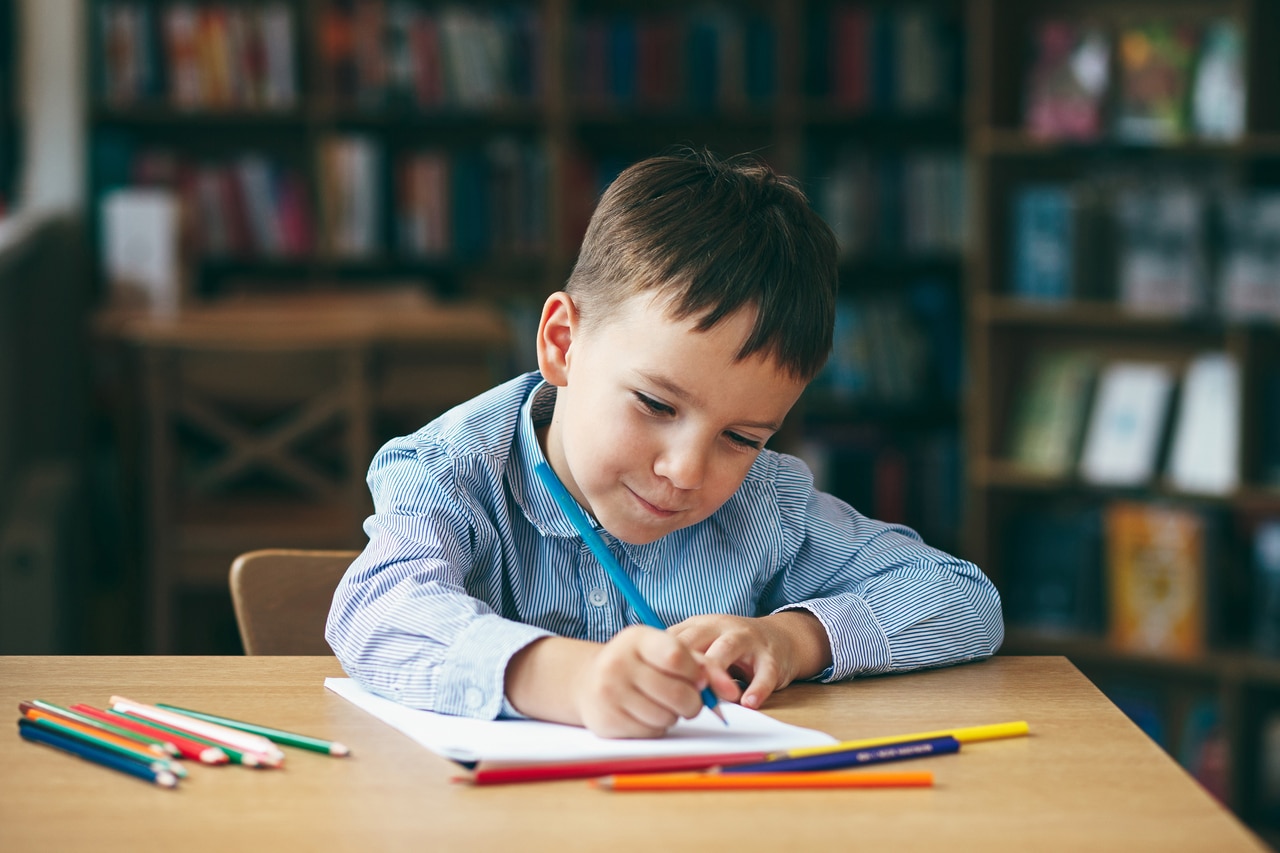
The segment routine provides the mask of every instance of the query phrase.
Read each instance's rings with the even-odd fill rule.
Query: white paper
[[[779,722],[765,714],[726,702],[721,705],[728,727],[706,709],[694,720],[681,720],[661,739],[604,739],[578,727],[528,720],[479,720],[412,709],[366,691],[349,678],[325,678],[325,687],[400,731],[435,753],[460,762],[538,762],[690,755],[779,750],[834,744],[836,739],[824,733]]]

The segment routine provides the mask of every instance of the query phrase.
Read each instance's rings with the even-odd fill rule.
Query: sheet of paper
[[[412,709],[365,691],[350,678],[326,678],[325,687],[414,739],[418,743],[443,756],[461,762],[538,762],[783,750],[836,743],[834,738],[824,733],[779,722],[765,714],[728,703],[720,704],[729,725],[725,726],[707,708],[694,720],[681,720],[661,739],[602,739],[579,727],[525,720],[479,720]]]

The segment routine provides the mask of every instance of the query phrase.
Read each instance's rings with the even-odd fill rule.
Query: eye
[[[640,392],[634,392],[636,399],[649,411],[654,414],[663,415],[670,415],[675,413],[674,408],[660,402]]]
[[[726,432],[725,435],[731,442],[744,448],[756,450],[761,449],[763,442],[732,432]]]

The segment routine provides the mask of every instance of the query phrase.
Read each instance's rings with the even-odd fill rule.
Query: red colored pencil
[[[465,781],[475,785],[487,785],[599,777],[613,775],[701,770],[719,766],[765,761],[770,756],[769,752],[749,752],[700,755],[646,757],[639,758],[523,765],[476,770],[470,777],[456,777],[455,781]]]
[[[208,764],[223,764],[229,761],[228,757],[221,749],[196,742],[166,731],[154,728],[126,715],[116,714],[84,704],[75,704],[71,709],[87,716],[171,743],[177,748],[182,757]]]

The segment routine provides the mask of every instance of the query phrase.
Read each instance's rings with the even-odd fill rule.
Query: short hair
[[[709,153],[685,148],[638,162],[623,171],[602,196],[592,216],[576,262],[566,285],[586,326],[607,321],[624,301],[645,290],[667,298],[671,316],[678,320],[698,316],[697,330],[705,332],[746,305],[756,307],[755,325],[735,357],[740,360],[763,351],[794,377],[807,381],[817,375],[831,352],[838,281],[836,240],[830,228],[812,208],[798,186],[755,159],[744,157],[722,160]]]

